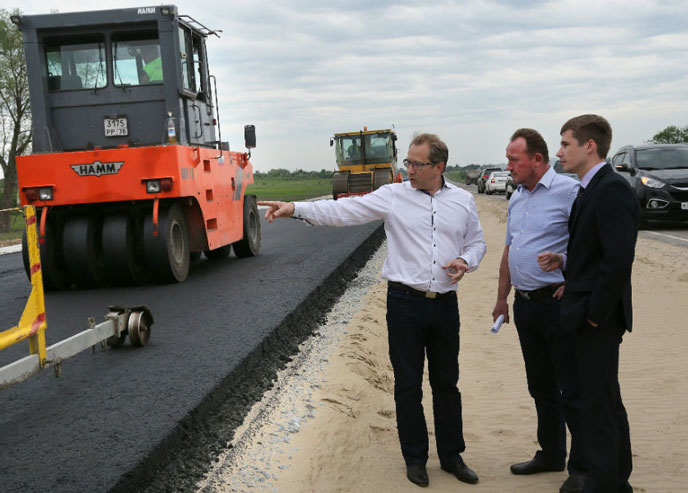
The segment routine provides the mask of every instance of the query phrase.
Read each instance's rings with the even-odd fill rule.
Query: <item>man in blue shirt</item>
[[[568,241],[568,221],[571,208],[577,194],[578,184],[575,180],[558,174],[550,167],[546,142],[536,130],[523,128],[514,132],[506,151],[509,170],[517,187],[509,203],[506,241],[499,273],[498,297],[493,313],[494,320],[503,315],[506,323],[510,320],[507,300],[512,284],[515,288],[514,317],[524,359],[529,392],[535,402],[538,421],[537,436],[541,448],[531,460],[512,465],[511,472],[518,475],[564,470],[566,463],[566,422],[572,435],[571,451],[568,464],[569,477],[561,488],[561,492],[581,491],[585,478],[585,467],[580,436],[580,403],[571,335],[562,331],[560,319],[561,286],[565,283],[561,270],[543,272],[538,263],[538,254],[548,251],[564,252]]]

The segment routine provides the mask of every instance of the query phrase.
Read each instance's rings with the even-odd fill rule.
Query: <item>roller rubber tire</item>
[[[102,230],[102,241],[104,262],[109,276],[116,285],[142,284],[145,282],[145,268],[141,258],[137,258],[136,245],[138,225],[134,218],[125,213],[108,215],[104,220]]]
[[[44,288],[47,291],[68,289],[70,285],[68,274],[64,266],[60,250],[61,240],[55,233],[55,228],[50,220],[46,224],[45,240],[43,244],[39,244],[41,268]],[[22,257],[27,278],[30,280],[30,265],[27,241],[27,234],[25,229],[22,236]]]
[[[238,257],[249,257],[257,255],[260,249],[261,240],[260,229],[260,220],[254,195],[247,195],[244,197],[243,212],[243,238],[232,245],[235,253]]]
[[[151,277],[159,283],[171,283],[184,281],[188,275],[190,260],[190,244],[186,220],[183,210],[178,204],[174,203],[167,209],[160,208],[158,226],[158,235],[154,237],[152,214],[147,214],[144,225],[144,249],[147,269]]]
[[[63,233],[63,252],[65,252],[65,264],[70,277],[75,284],[82,288],[91,288],[106,285],[108,281],[102,254],[102,236],[101,223],[95,215],[78,215],[70,217],[66,222]]]

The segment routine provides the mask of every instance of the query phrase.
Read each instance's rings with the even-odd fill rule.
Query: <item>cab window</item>
[[[201,38],[198,36],[192,36],[194,73],[196,84],[196,92],[198,92],[198,98],[204,99],[206,90],[205,85],[206,84],[205,77],[205,66],[203,54],[203,44]]]
[[[191,53],[191,35],[190,30],[184,27],[179,27],[179,46],[182,70],[183,86],[185,90],[196,93],[196,87],[193,68],[193,60],[190,55]]]
[[[113,65],[114,83],[118,86],[131,86],[153,84],[161,84],[163,80],[163,72],[159,41],[156,33],[157,32],[118,33],[113,36]]]
[[[53,91],[102,88],[107,85],[106,60],[103,35],[89,35],[73,38],[49,38],[44,41],[45,61],[47,72],[48,90]]]

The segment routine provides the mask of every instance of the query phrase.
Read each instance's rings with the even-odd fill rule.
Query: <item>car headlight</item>
[[[659,180],[649,177],[645,176],[641,176],[640,179],[642,183],[646,186],[650,188],[661,188],[665,186],[665,183]]]

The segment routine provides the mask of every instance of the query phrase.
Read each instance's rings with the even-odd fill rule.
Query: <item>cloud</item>
[[[556,152],[559,126],[568,118],[585,111],[606,114],[615,130],[613,147],[645,141],[667,124],[687,125],[685,91],[688,81],[688,3],[681,1],[438,1],[336,1],[327,3],[301,0],[236,2],[231,5],[178,1],[179,12],[188,13],[210,27],[224,30],[221,39],[211,38],[208,42],[211,71],[217,76],[223,133],[235,149],[241,147],[244,123],[256,124],[259,144],[253,154],[255,167],[265,170],[274,167],[317,169],[334,167],[334,158],[327,142],[333,132],[397,125],[403,150],[415,129],[433,130],[447,141],[454,164],[502,162],[507,138],[516,127],[528,126],[540,129]],[[59,0],[50,5],[62,11],[80,10],[81,3]],[[40,1],[29,0],[21,6],[26,13],[46,12]],[[114,7],[139,6],[136,2],[114,2]]]

